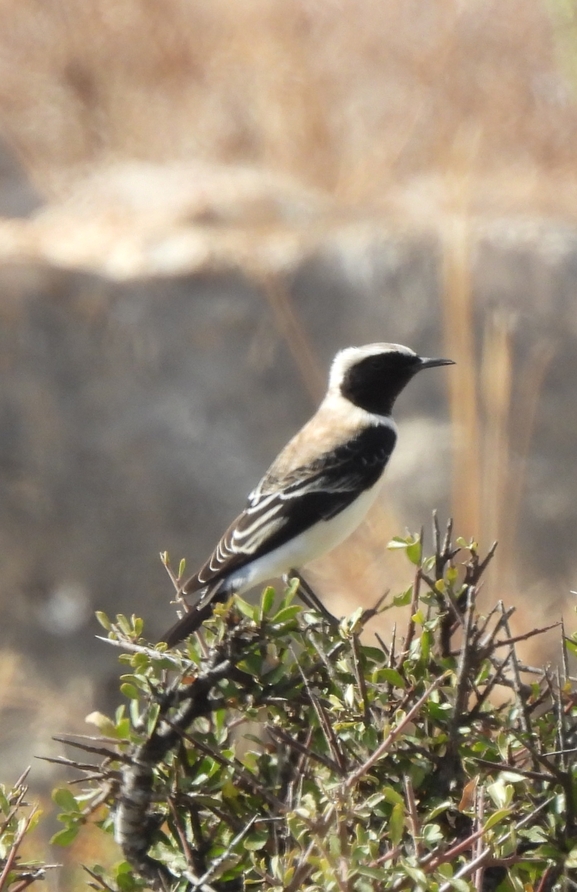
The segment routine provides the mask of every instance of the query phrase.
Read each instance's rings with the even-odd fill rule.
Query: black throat
[[[419,357],[392,351],[369,356],[353,365],[345,374],[341,386],[341,394],[355,405],[371,413],[386,416],[391,414],[395,401],[403,389],[420,367]]]

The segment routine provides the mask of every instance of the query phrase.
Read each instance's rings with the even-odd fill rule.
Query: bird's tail
[[[220,580],[218,584],[206,588],[198,599],[180,619],[164,634],[160,640],[166,643],[169,648],[173,647],[197,630],[212,613],[215,605],[220,602],[226,601],[229,596],[227,589],[222,584]]]

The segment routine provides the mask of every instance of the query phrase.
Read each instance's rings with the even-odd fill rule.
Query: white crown
[[[385,353],[396,353],[414,357],[417,355],[414,351],[407,347],[399,344],[389,343],[374,343],[359,347],[349,347],[342,350],[337,353],[331,366],[329,381],[329,389],[331,390],[339,388],[347,371],[353,366],[359,362],[372,355],[377,355]]]

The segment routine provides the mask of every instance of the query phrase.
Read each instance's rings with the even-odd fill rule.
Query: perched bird
[[[349,536],[360,523],[377,496],[386,465],[396,443],[397,429],[391,415],[395,400],[414,375],[423,369],[452,364],[453,360],[422,358],[408,348],[397,344],[378,343],[343,349],[336,356],[331,367],[328,390],[316,413],[283,449],[249,497],[245,509],[226,531],[207,562],[181,587],[182,595],[200,593],[190,609],[162,638],[171,648],[198,628],[211,613],[214,605],[269,579],[300,567],[331,550]]]

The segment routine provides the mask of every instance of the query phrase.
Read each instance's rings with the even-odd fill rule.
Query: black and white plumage
[[[421,358],[409,348],[396,344],[379,343],[360,347],[345,348],[336,355],[331,368],[328,391],[315,415],[282,450],[258,485],[250,494],[245,509],[226,531],[207,562],[181,587],[184,595],[200,593],[190,610],[162,637],[171,648],[200,626],[212,611],[214,604],[303,565],[329,551],[346,539],[360,523],[377,496],[386,465],[396,443],[397,431],[391,412],[396,398],[412,377],[422,369],[451,364],[453,360]]]

